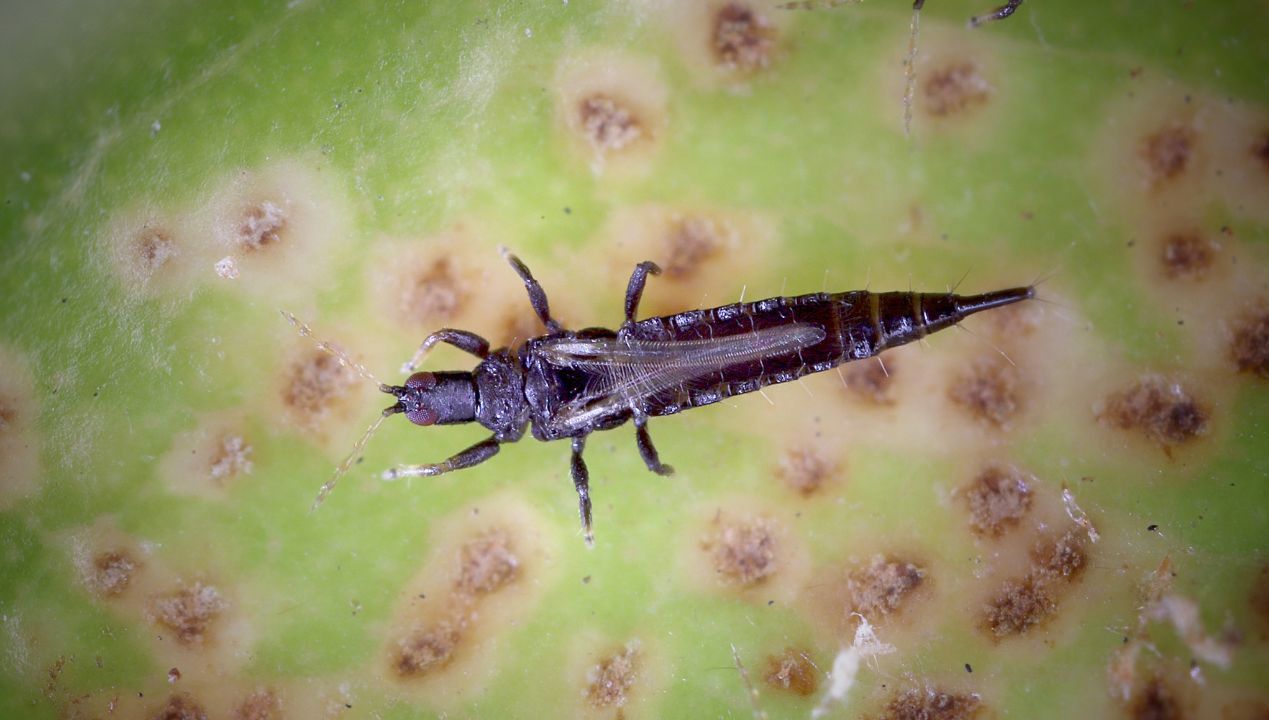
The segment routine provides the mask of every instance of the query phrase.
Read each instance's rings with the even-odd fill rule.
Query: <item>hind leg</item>
[[[579,500],[579,510],[584,538],[587,546],[593,546],[594,542],[592,526],[592,506],[589,493],[589,477],[588,470],[583,458],[585,437],[574,437],[572,441],[571,474]]]
[[[658,453],[651,439],[647,426],[647,416],[637,414],[635,418],[637,444],[642,458],[649,470],[659,475],[666,476],[673,474],[673,467],[660,461]]]

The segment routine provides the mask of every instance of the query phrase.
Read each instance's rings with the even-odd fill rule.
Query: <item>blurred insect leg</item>
[[[401,373],[412,373],[421,363],[423,358],[434,345],[440,342],[444,342],[452,345],[481,359],[485,359],[489,352],[489,342],[479,335],[463,330],[445,328],[432,333],[423,341],[410,360],[401,367]]]
[[[585,542],[589,546],[593,546],[594,540],[592,526],[591,500],[589,494],[589,476],[587,467],[583,459],[583,452],[585,440],[585,436],[573,438],[572,443],[571,471],[572,477],[579,500],[579,510]]]
[[[787,10],[802,10],[831,9],[844,4],[858,4],[863,0],[796,0],[791,2],[786,2],[776,7]]]
[[[544,290],[540,284],[532,275],[526,265],[506,248],[502,248],[501,252],[523,281],[529,296],[531,305],[549,332],[558,332],[561,328],[560,324],[551,318],[548,301]]]
[[[971,18],[970,23],[970,27],[977,27],[985,23],[1004,19],[1012,15],[1024,0],[1008,0],[1007,4],[1003,5],[988,13]]]
[[[638,448],[642,458],[649,470],[659,475],[666,476],[673,474],[673,467],[660,461],[658,453],[651,439],[647,426],[647,417],[643,415],[636,415],[635,420]]]
[[[440,463],[419,465],[401,465],[382,472],[383,480],[393,480],[405,477],[426,476],[434,476],[480,464],[496,455],[499,450],[499,442],[495,437],[491,437],[473,445]]]
[[[658,275],[662,272],[658,265],[650,261],[645,261],[638,264],[632,274],[629,281],[625,299],[625,324],[630,325],[634,323],[636,314],[648,275]]]

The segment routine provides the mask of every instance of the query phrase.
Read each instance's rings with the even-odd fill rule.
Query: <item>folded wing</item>
[[[570,402],[563,413],[591,416],[612,408],[633,405],[638,398],[651,396],[679,385],[715,375],[730,367],[797,352],[821,342],[826,334],[822,327],[806,323],[793,323],[732,335],[708,339],[653,341],[624,338],[561,338],[545,344],[538,349],[548,362],[557,366],[584,370],[591,379],[582,394]]]

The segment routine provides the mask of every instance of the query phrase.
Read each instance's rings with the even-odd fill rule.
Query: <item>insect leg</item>
[[[977,27],[988,22],[1004,19],[1012,15],[1023,0],[1008,0],[1006,4],[988,13],[971,18],[969,23],[971,27]]]
[[[540,284],[532,275],[526,265],[506,248],[501,248],[502,253],[523,281],[529,296],[531,305],[549,332],[558,332],[561,328],[560,324],[551,318],[547,298],[544,290]]]
[[[638,448],[642,458],[649,470],[659,475],[666,476],[673,474],[673,467],[660,461],[658,453],[651,439],[647,426],[647,417],[643,415],[636,415],[635,420]]]
[[[481,336],[462,330],[446,328],[432,333],[423,341],[410,360],[401,367],[401,373],[411,373],[421,364],[423,358],[432,347],[439,342],[445,342],[482,359],[487,358],[489,351],[489,342]]]
[[[645,261],[638,264],[632,274],[629,281],[625,299],[625,324],[630,325],[634,323],[636,314],[648,275],[659,275],[662,271],[656,263],[649,261]]]
[[[588,470],[582,456],[585,440],[585,436],[572,438],[571,474],[579,500],[579,510],[585,542],[589,546],[593,546],[592,516],[591,511],[592,506],[589,494],[589,477]]]
[[[382,472],[383,480],[393,480],[404,477],[425,476],[435,476],[448,472],[474,466],[489,459],[499,452],[499,442],[494,436],[469,447],[440,463],[419,465],[401,465]]]

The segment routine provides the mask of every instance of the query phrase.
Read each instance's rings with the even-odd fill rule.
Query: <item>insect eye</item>
[[[432,409],[420,406],[415,407],[406,411],[405,415],[409,421],[417,425],[426,426],[434,424],[439,418],[439,414]]]
[[[407,379],[405,386],[409,389],[414,390],[425,390],[430,389],[436,385],[436,379],[433,373],[427,372],[416,372]]]

